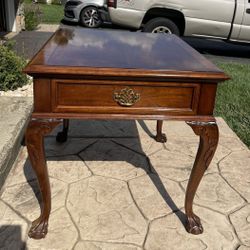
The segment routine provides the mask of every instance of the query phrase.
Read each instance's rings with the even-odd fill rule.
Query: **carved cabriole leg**
[[[165,143],[167,140],[166,135],[162,133],[162,131],[163,121],[161,120],[157,120],[157,134],[155,138],[156,141],[158,142]]]
[[[196,191],[201,180],[213,157],[217,147],[219,134],[218,128],[216,122],[186,122],[193,130],[196,135],[200,136],[200,141],[199,148],[197,154],[191,174],[189,180],[186,192],[185,203],[185,208],[187,219],[187,224],[186,228],[188,232],[196,235],[203,233],[203,228],[201,223],[199,217],[194,214],[192,209],[193,205],[193,201]]]
[[[44,146],[44,136],[50,133],[62,120],[48,119],[44,120],[40,119],[32,119],[29,123],[27,128],[25,137],[30,161],[33,169],[37,177],[42,197],[41,214],[39,218],[32,222],[31,228],[29,232],[29,237],[36,239],[44,238],[47,233],[48,223],[51,207],[51,198],[50,187],[47,168],[45,157]]]
[[[60,143],[66,142],[68,137],[69,121],[69,119],[63,119],[63,129],[60,133],[59,131],[56,137],[56,141]]]

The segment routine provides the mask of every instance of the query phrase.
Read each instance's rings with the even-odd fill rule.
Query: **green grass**
[[[224,119],[231,128],[250,149],[250,64],[226,63],[217,63],[218,67],[220,67],[227,74],[231,77],[231,80],[225,82],[219,85],[217,93],[216,102],[215,115],[223,117]]]
[[[42,16],[41,23],[50,24],[59,24],[62,19],[64,15],[63,5],[51,4],[41,4],[39,3],[35,5],[38,5],[42,12]],[[27,4],[32,4],[32,0],[25,0],[23,1]]]

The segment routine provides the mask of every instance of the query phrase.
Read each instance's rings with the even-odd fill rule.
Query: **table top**
[[[55,33],[25,68],[23,71],[31,75],[40,74],[49,74],[54,73],[61,74],[92,75],[90,74],[114,75],[118,74],[144,76],[168,76],[181,75],[184,77],[204,77],[217,80],[218,81],[227,79],[224,73],[209,61],[175,35],[168,35],[108,30],[76,28],[60,28]]]

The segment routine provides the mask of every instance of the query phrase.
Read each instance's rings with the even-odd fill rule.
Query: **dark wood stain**
[[[32,166],[37,176],[42,195],[43,204],[40,217],[32,223],[28,236],[38,239],[43,238],[47,235],[48,223],[51,207],[51,199],[49,181],[43,145],[43,137],[49,133],[57,124],[63,121],[64,130],[57,135],[57,142],[66,142],[69,123],[68,119],[153,119],[158,120],[156,141],[161,142],[166,142],[166,137],[162,132],[162,120],[175,120],[186,121],[200,138],[199,148],[187,188],[185,202],[186,220],[186,228],[189,233],[200,234],[203,230],[199,217],[193,213],[193,199],[201,179],[213,156],[217,146],[219,133],[213,113],[217,86],[219,82],[229,79],[224,73],[177,37],[173,35],[167,36],[153,34],[118,32],[99,30],[64,28],[57,31],[24,69],[24,72],[34,77],[34,111],[26,133],[26,142]],[[123,93],[124,89],[128,89],[131,96],[121,96],[129,102],[121,102],[114,97],[115,93]],[[132,97],[137,96],[136,102]]]

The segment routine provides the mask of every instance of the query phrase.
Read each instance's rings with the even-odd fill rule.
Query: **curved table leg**
[[[56,141],[60,143],[66,142],[68,137],[69,121],[69,119],[63,119],[63,129],[60,133],[59,131],[56,137]]]
[[[44,149],[44,139],[43,141],[44,136],[50,133],[60,122],[60,120],[40,120],[32,119],[29,123],[27,128],[25,137],[30,161],[33,169],[37,177],[40,189],[42,195],[42,199],[41,214],[38,219],[32,222],[32,225],[28,235],[32,238],[36,239],[40,239],[45,237],[47,233],[48,223],[51,207],[51,196],[50,187]]]
[[[161,120],[157,120],[157,134],[155,138],[156,141],[158,142],[165,143],[167,140],[166,135],[163,133],[162,132],[163,121]]]
[[[187,223],[186,228],[188,232],[196,235],[202,233],[203,229],[202,225],[198,216],[193,213],[193,201],[196,191],[201,180],[213,157],[217,147],[219,134],[218,128],[216,122],[186,122],[193,130],[196,135],[200,136],[200,142],[199,147],[195,161],[192,169],[187,188],[186,192],[185,203],[185,208],[187,219]]]

